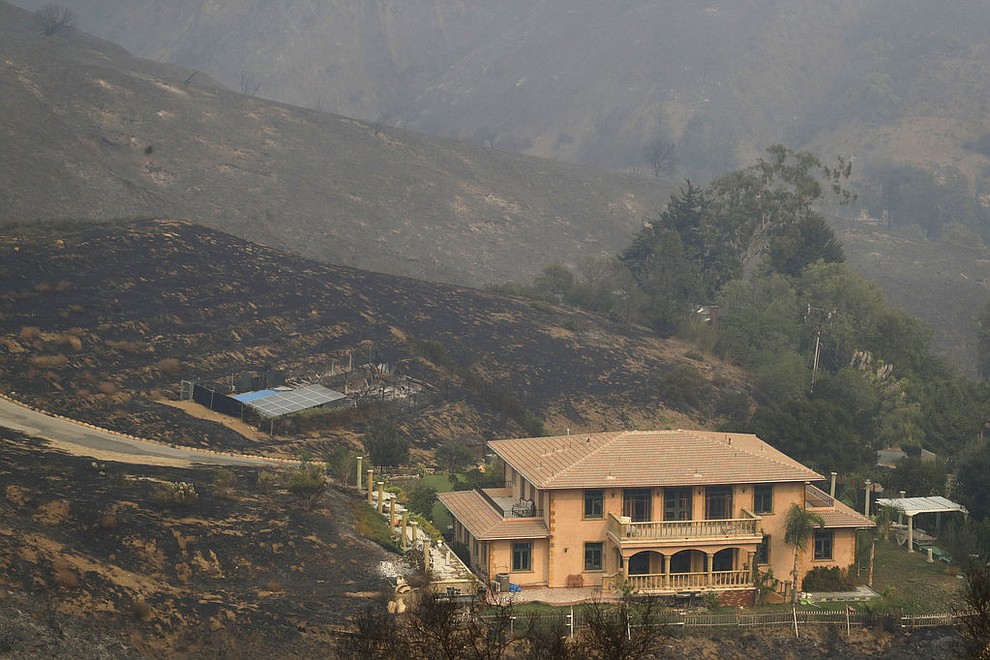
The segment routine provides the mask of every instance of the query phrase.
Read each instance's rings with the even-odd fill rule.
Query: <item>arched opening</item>
[[[681,573],[702,572],[707,570],[707,554],[696,550],[684,550],[673,555],[670,559],[670,573]]]
[[[664,559],[663,555],[653,551],[643,551],[631,556],[628,560],[628,573],[630,576],[637,575],[658,574],[663,572],[663,563]]]
[[[737,548],[726,548],[716,553],[712,559],[712,570],[716,572],[721,571],[731,571],[735,569],[735,560],[737,552]]]

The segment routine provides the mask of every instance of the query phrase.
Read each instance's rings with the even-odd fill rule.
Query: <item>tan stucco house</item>
[[[489,447],[505,464],[505,487],[440,494],[440,499],[452,514],[455,539],[467,546],[472,570],[488,583],[507,580],[523,587],[601,587],[605,592],[630,588],[642,593],[675,595],[713,590],[722,592],[723,600],[740,603],[751,602],[754,592],[754,563],[763,571],[772,566],[775,576],[789,587],[794,551],[783,543],[786,512],[795,503],[821,514],[827,525],[815,533],[800,561],[799,577],[816,566],[848,568],[855,561],[855,530],[873,526],[872,522],[811,484],[825,478],[750,434],[673,430],[603,433],[491,441]]]

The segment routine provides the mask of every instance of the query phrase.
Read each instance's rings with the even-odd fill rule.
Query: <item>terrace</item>
[[[687,542],[720,542],[731,541],[736,542],[759,543],[762,538],[758,525],[761,518],[743,508],[744,517],[732,519],[675,521],[659,521],[633,522],[627,518],[618,518],[610,513],[607,523],[607,534],[619,547],[635,547],[648,545],[652,547],[679,546]]]

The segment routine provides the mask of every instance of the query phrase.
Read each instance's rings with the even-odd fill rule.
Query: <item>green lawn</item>
[[[908,553],[906,547],[899,546],[892,540],[888,542],[879,539],[876,544],[874,584],[873,589],[885,597],[893,607],[903,607],[906,613],[940,613],[952,611],[959,604],[964,581],[956,576],[955,572],[949,572],[946,564],[939,561],[929,564],[927,560],[927,553],[918,552]]]

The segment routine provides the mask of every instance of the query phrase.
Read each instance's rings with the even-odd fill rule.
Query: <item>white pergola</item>
[[[963,505],[939,496],[924,497],[880,498],[876,500],[877,506],[885,506],[900,510],[908,519],[907,538],[908,552],[914,552],[913,545],[913,519],[915,515],[927,513],[960,512],[968,517],[968,511]]]

